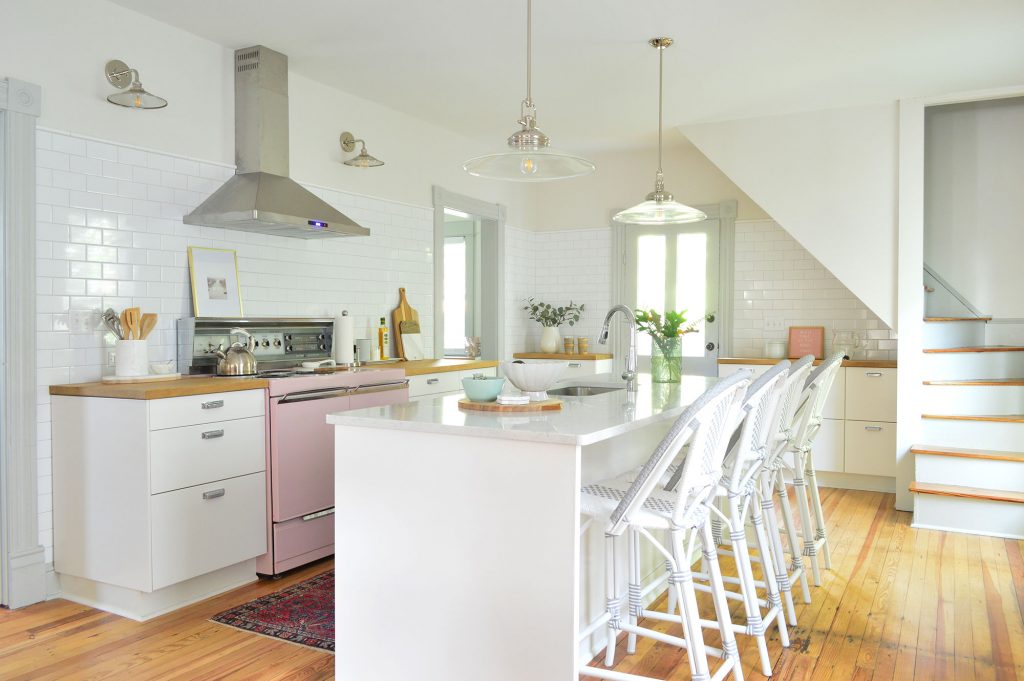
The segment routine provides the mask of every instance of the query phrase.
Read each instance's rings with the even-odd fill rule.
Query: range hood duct
[[[289,178],[288,100],[288,73],[286,56],[262,45],[236,50],[234,59],[235,79],[235,142],[236,174],[199,206],[183,218],[184,223],[297,238],[310,239],[369,235],[369,231]]]

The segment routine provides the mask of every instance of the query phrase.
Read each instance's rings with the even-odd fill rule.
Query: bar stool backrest
[[[782,415],[783,399],[786,389],[791,363],[784,359],[762,375],[747,388],[741,414],[742,426],[734,436],[726,460],[727,474],[723,482],[730,494],[740,493],[747,484],[753,484],[753,479],[765,461],[769,459]]]
[[[742,407],[742,400],[752,376],[751,370],[742,370],[719,381],[690,405],[676,421],[641,469],[611,516],[607,534],[618,535],[629,526],[631,515],[642,508],[686,443],[690,441],[690,447],[682,465],[683,472],[678,489],[679,499],[674,509],[673,522],[678,524],[698,505],[703,504],[714,491],[722,473],[722,464],[727,444],[738,421],[737,416]]]
[[[791,365],[783,394],[781,399],[779,425],[779,429],[775,437],[773,449],[774,453],[773,460],[768,464],[773,464],[776,459],[782,455],[795,435],[797,411],[801,403],[801,397],[808,377],[813,367],[814,356],[806,354]]]
[[[795,420],[796,425],[790,447],[798,448],[807,447],[812,442],[822,423],[824,406],[828,398],[844,357],[843,352],[836,352],[812,372],[808,378],[800,399],[800,403]]]

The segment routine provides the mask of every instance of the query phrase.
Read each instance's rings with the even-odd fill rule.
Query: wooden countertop
[[[51,385],[49,389],[50,395],[55,395],[148,400],[254,389],[263,389],[268,387],[268,380],[257,378],[243,378],[196,376],[171,380],[140,383],[110,383],[96,382],[77,384]]]
[[[897,368],[897,363],[893,360],[843,360],[842,367],[865,368]],[[782,360],[780,359],[766,358],[748,358],[726,357],[717,359],[719,364],[773,365]],[[818,365],[824,360],[815,360],[814,364]]]
[[[571,360],[579,360],[590,361],[612,359],[614,355],[605,353],[538,353],[522,352],[513,354],[513,358],[518,359],[534,359]]]

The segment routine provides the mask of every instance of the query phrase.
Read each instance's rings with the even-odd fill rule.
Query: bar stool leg
[[[831,562],[830,549],[827,536],[827,527],[825,521],[815,474],[812,458],[809,454],[807,458],[807,466],[806,475],[810,491],[811,502],[815,520],[815,531],[814,538],[816,542],[821,542],[821,549],[825,568],[831,570]]]
[[[814,535],[814,527],[811,520],[809,503],[804,475],[807,467],[806,452],[796,451],[792,453],[794,457],[793,476],[793,485],[800,517],[801,527],[801,534],[803,541],[803,555],[809,558],[813,577],[814,586],[820,586],[821,582],[820,573],[817,557],[817,547]]]
[[[710,578],[712,596],[714,603],[726,661],[732,660],[731,672],[735,681],[742,681],[743,675],[741,663],[725,592],[726,588],[720,568],[716,547],[709,523],[705,522],[700,530],[702,549]],[[701,639],[701,647],[703,650],[703,639]],[[703,659],[707,665],[706,655]],[[699,632],[699,620],[697,623]],[[692,580],[690,586],[692,590]]]
[[[614,542],[616,538],[612,535],[606,534],[605,561],[606,596],[606,608],[609,614],[609,620],[607,626],[607,644],[604,665],[609,668],[614,665],[616,638],[620,625],[620,605],[618,597],[616,583],[615,549]]]
[[[756,497],[751,499],[751,520],[755,530],[755,538],[762,565],[763,578],[765,583],[766,599],[770,607],[776,607],[776,619],[780,642],[783,647],[789,647],[790,643],[778,582],[776,578],[776,570],[769,543],[767,538],[764,521]]]
[[[738,573],[746,618],[746,634],[755,637],[761,661],[761,672],[766,676],[770,676],[772,672],[765,636],[765,626],[761,614],[757,591],[751,567],[749,553],[738,500],[735,495],[728,499],[730,523],[730,538],[734,559]],[[716,551],[715,565],[719,568]]]
[[[777,471],[776,492],[779,497],[783,520],[785,527],[789,544],[793,570],[799,574],[800,581],[804,603],[809,604],[811,601],[806,570],[803,563],[801,546],[794,523],[793,511],[789,501],[786,482],[782,470]],[[784,565],[785,569],[789,572],[789,567]]]
[[[773,492],[772,473],[767,472],[762,475],[758,491],[763,517],[765,521],[768,540],[768,547],[772,555],[776,581],[785,601],[790,626],[798,626],[792,594],[792,586],[787,567],[787,561],[782,543],[778,519],[773,499]]]
[[[627,620],[629,624],[635,627],[638,622],[642,609],[640,575],[640,542],[639,533],[633,526],[627,530],[629,543],[629,557],[628,614]],[[631,630],[627,633],[627,654],[635,654],[637,634]]]

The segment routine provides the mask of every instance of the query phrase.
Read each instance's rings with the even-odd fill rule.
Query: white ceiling
[[[1024,3],[1014,0],[862,0],[855,2],[732,0],[725,2],[680,0],[534,0],[534,96],[541,126],[558,148],[593,150],[651,144],[656,134],[657,54],[645,41],[661,34],[677,39],[666,55],[666,126],[880,102],[905,97],[1024,83]],[[499,144],[514,130],[525,88],[525,0],[174,0],[113,0],[119,4],[233,49],[259,43],[287,54],[293,71],[436,124]]]

